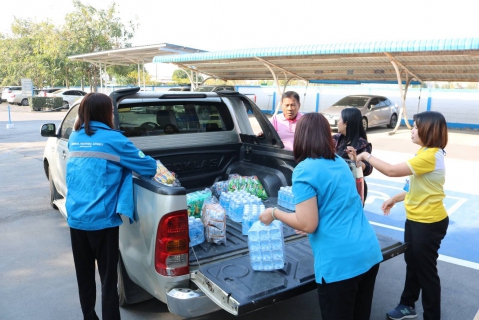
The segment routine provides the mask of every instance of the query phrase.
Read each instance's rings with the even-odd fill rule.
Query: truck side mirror
[[[55,137],[56,135],[56,128],[55,124],[51,123],[47,123],[49,124],[43,124],[41,127],[41,131],[40,129],[41,136],[46,137]]]

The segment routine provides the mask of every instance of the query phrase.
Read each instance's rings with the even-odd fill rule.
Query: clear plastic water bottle
[[[262,263],[262,261],[260,260],[252,260],[251,264],[253,269],[254,270],[255,270],[259,271],[264,270]]]
[[[237,222],[241,222],[243,213],[242,210],[242,202],[239,198],[235,200],[233,204],[230,205],[231,213],[230,217],[233,221]]]
[[[284,207],[285,207],[284,204],[284,187],[280,187],[280,190],[278,192],[278,205]]]
[[[269,240],[270,238],[270,230],[265,228],[261,228],[263,229],[260,229],[259,234],[260,241],[262,241]]]
[[[203,243],[205,241],[205,237],[204,226],[202,220],[199,218],[195,218],[195,222],[198,234],[198,239],[197,244]]]
[[[252,230],[251,227],[248,233],[248,240],[251,241],[259,241],[260,239],[259,234],[259,230]]]
[[[273,260],[269,259],[265,259],[267,258],[263,259],[262,263],[263,265],[263,269],[266,271],[271,271],[275,269],[273,269],[274,267]]]
[[[190,241],[189,244],[190,248],[192,246],[194,246],[194,242],[193,242],[195,238],[196,234],[194,218],[191,215],[188,220],[189,236]]]
[[[245,205],[244,209],[243,209],[242,228],[242,233],[243,235],[247,235],[250,227],[251,213],[252,215],[251,205]]]

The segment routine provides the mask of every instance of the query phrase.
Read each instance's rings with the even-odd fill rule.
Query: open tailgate
[[[223,309],[235,315],[242,315],[309,291],[316,288],[313,263],[313,257],[308,238],[304,237],[290,242],[285,243],[285,265],[283,269],[268,272],[252,270],[248,253],[240,257],[225,260],[201,266],[191,274],[191,280],[213,301]],[[397,240],[383,235],[377,234],[383,255],[385,261],[404,252],[408,246]]]

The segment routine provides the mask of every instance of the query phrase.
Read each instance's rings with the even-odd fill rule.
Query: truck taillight
[[[189,270],[189,244],[188,221],[188,215],[186,210],[180,210],[164,215],[160,221],[158,226],[155,251],[155,269],[159,274],[167,276],[176,276],[188,274]]]

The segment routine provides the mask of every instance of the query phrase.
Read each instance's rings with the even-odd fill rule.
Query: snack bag
[[[171,172],[162,164],[160,160],[156,160],[157,167],[157,171],[154,177],[155,180],[160,183],[169,186],[179,186],[181,185],[179,181],[178,181],[174,172]]]

